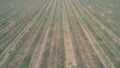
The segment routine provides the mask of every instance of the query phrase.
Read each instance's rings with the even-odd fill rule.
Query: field
[[[0,0],[0,68],[120,68],[120,0]]]

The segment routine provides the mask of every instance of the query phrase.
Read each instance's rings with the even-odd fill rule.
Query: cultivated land
[[[0,68],[120,68],[120,0],[0,0]]]

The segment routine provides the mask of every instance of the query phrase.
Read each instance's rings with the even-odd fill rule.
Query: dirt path
[[[64,36],[64,41],[65,45],[64,43],[65,48],[66,60],[65,65],[66,63],[66,68],[71,68],[76,67],[76,62],[74,53],[74,49],[72,43],[70,33],[68,26],[69,22],[67,22],[66,14],[65,7],[65,3],[62,4],[64,4],[63,7],[63,12],[64,10],[63,14],[62,19],[63,17],[63,22]]]
[[[65,44],[64,43],[65,47],[66,52],[65,50],[66,54],[66,68],[73,68],[71,67],[76,66],[76,63],[74,53],[73,45],[72,44],[70,35],[67,22],[63,22],[64,28],[64,36]]]
[[[63,45],[65,45],[66,59],[66,68],[71,68],[76,66],[76,63],[74,53],[73,45],[72,44],[70,35],[67,22],[63,22],[64,28],[64,36],[65,44]]]

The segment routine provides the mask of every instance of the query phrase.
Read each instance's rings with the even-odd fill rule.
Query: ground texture
[[[120,0],[0,0],[0,68],[120,68]]]

